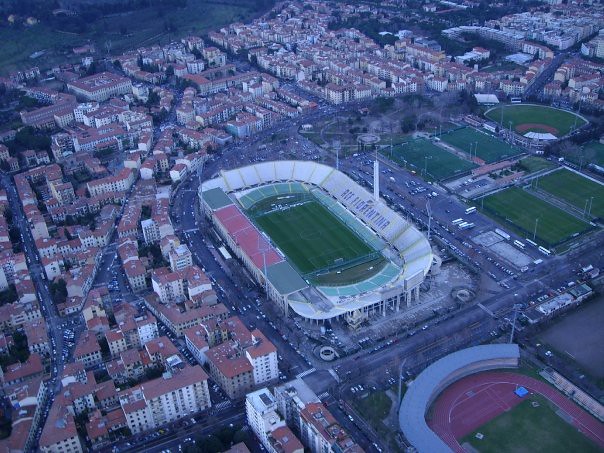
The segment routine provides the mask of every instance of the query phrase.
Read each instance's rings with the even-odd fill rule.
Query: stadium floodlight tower
[[[379,163],[377,153],[377,148],[376,151],[374,165],[374,199],[377,201],[379,198]]]

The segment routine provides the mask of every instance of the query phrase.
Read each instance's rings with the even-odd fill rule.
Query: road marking
[[[336,382],[340,383],[340,379],[337,373],[331,368],[329,368],[328,371],[332,377],[336,380]]]
[[[315,372],[316,370],[317,369],[313,367],[300,373],[297,376],[296,374],[296,378],[300,379],[305,377]]]
[[[481,303],[479,303],[476,305],[492,317],[495,317],[495,314]]]

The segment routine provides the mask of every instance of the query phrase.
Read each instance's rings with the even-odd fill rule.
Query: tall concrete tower
[[[374,188],[374,199],[377,201],[379,198],[379,192],[380,194],[379,187],[379,162],[377,158],[377,154],[376,152],[376,157],[374,163],[374,184],[373,182]]]

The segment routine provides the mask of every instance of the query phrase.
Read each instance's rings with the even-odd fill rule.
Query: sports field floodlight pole
[[[509,124],[509,135],[510,143],[512,143],[512,122],[510,119]]]
[[[588,215],[591,215],[591,211],[593,202],[594,196],[591,196],[590,201]]]
[[[533,241],[535,241],[536,235],[539,219],[539,217],[538,216],[535,220],[535,225],[534,230]]]

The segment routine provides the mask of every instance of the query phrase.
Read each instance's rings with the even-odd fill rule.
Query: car
[[[350,415],[348,415],[349,420],[352,422],[354,422],[354,418]]]

